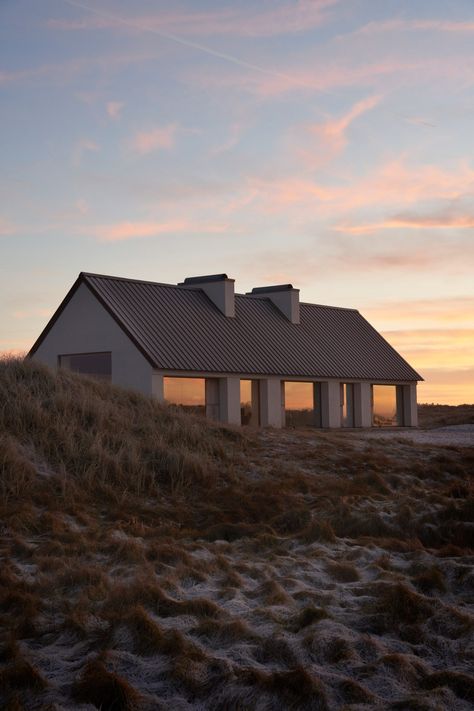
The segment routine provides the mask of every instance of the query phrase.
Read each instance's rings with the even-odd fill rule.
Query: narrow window
[[[241,419],[241,424],[245,425],[258,426],[260,422],[259,415],[259,380],[242,379],[240,382],[240,397]]]
[[[103,380],[110,381],[112,374],[112,356],[111,352],[100,352],[98,353],[64,354],[58,356],[59,367],[65,368],[81,374]]]

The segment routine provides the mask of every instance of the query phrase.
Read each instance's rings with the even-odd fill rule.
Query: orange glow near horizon
[[[164,377],[164,397],[167,402],[174,405],[179,405],[189,407],[194,407],[205,406],[205,380],[201,378],[166,377]]]
[[[285,409],[289,411],[296,410],[312,410],[314,406],[313,393],[313,383],[309,382],[305,382],[285,381]]]
[[[373,385],[373,420],[375,425],[397,425],[397,420],[396,387],[389,385]]]

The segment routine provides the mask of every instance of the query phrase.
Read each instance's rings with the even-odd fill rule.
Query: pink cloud
[[[119,70],[125,66],[144,63],[157,59],[160,55],[158,51],[148,52],[141,50],[135,52],[126,52],[94,56],[80,57],[57,63],[48,63],[11,71],[0,71],[0,86],[30,81],[38,82],[42,80],[49,83],[62,85],[70,83],[74,78],[92,69],[101,72],[110,72]],[[95,100],[96,92],[81,92],[77,95],[87,101]]]
[[[443,19],[422,20],[418,19],[407,20],[394,18],[389,20],[381,21],[372,21],[361,27],[349,34],[352,36],[361,35],[369,35],[378,33],[402,31],[433,31],[453,33],[470,33],[474,32],[474,22],[470,21],[463,22],[457,21],[450,21]]]
[[[235,6],[214,11],[182,11],[162,12],[151,15],[136,14],[119,16],[90,8],[90,13],[79,19],[51,19],[46,23],[50,29],[75,31],[95,29],[100,30],[108,29],[126,31],[145,30],[184,36],[224,36],[261,37],[297,33],[309,30],[320,25],[327,19],[330,8],[338,4],[339,0],[297,0],[296,2],[274,3],[266,7],[255,6],[248,8]]]
[[[148,131],[143,131],[136,134],[130,143],[132,150],[142,155],[150,153],[157,150],[170,150],[175,144],[175,139],[177,128],[177,124],[169,124],[168,126],[156,127]]]
[[[311,165],[318,165],[334,158],[342,153],[348,142],[347,132],[352,123],[359,117],[368,112],[378,105],[381,100],[381,96],[371,96],[357,102],[343,115],[338,118],[332,118],[322,123],[317,123],[309,126],[305,134],[309,133],[311,138],[317,138],[317,145],[308,147],[307,135],[305,135],[305,148],[298,151],[302,159]]]
[[[91,229],[91,233],[101,241],[108,242],[122,241],[139,238],[143,238],[156,237],[161,235],[194,233],[198,232],[215,234],[227,231],[230,227],[226,224],[212,223],[202,223],[186,220],[172,220],[165,222],[156,222],[152,221],[142,222],[123,222],[96,226]]]
[[[474,213],[458,214],[436,212],[432,214],[422,215],[412,214],[398,215],[379,222],[354,224],[344,224],[333,227],[336,231],[343,232],[350,234],[368,234],[389,229],[446,229],[450,228],[459,229],[474,229]]]

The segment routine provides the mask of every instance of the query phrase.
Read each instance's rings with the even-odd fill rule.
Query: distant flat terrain
[[[474,424],[474,404],[468,404],[456,406],[428,404],[419,404],[418,409],[419,423],[420,427],[426,428],[437,427],[443,427],[451,425],[470,424]]]

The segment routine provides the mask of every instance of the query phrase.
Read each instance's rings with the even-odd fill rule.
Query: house
[[[234,280],[223,274],[188,278],[178,285],[172,285],[82,272],[30,351],[29,356],[52,367],[63,367],[112,382],[171,403],[203,412],[208,416],[230,424],[246,423],[274,427],[302,423],[328,428],[390,425],[417,426],[416,386],[421,377],[356,310],[299,302],[299,291],[290,284],[257,288],[246,294],[234,294]]]

